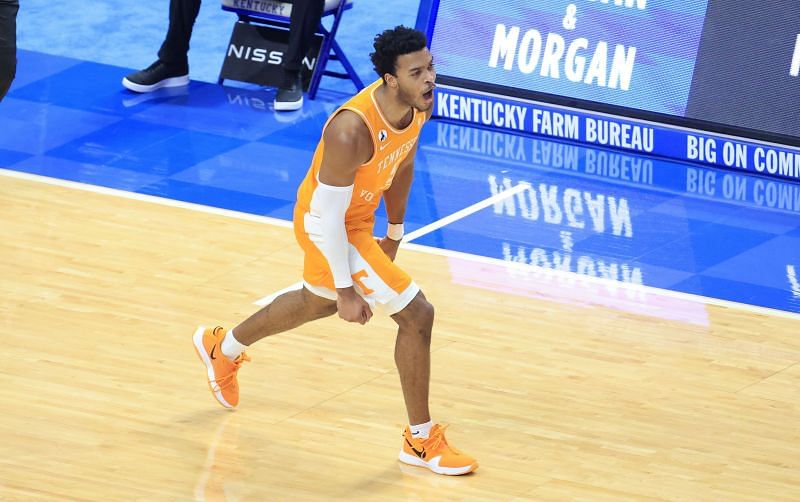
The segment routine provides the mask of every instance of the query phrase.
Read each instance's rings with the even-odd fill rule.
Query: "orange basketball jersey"
[[[377,104],[374,94],[383,81],[379,79],[361,91],[334,112],[326,122],[323,131],[334,117],[342,110],[349,110],[359,115],[367,126],[373,141],[374,150],[371,158],[357,169],[351,202],[345,217],[346,231],[371,229],[374,223],[374,215],[384,191],[388,189],[399,166],[415,145],[426,118],[425,114],[414,109],[411,123],[402,130],[395,129],[384,118]],[[323,159],[326,154],[324,141],[322,137],[315,151],[310,169],[298,190],[295,215],[302,215],[309,211],[314,192],[318,185],[318,175]]]

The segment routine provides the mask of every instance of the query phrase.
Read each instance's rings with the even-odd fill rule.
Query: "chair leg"
[[[332,43],[333,50],[337,57],[340,63],[344,68],[349,77],[354,84],[357,91],[361,91],[365,86],[354,68],[345,55],[343,51],[337,42],[334,39]]]
[[[333,39],[333,33],[325,29],[321,21],[317,30],[324,35],[323,42],[319,54],[317,62],[316,62],[309,87],[308,96],[311,100],[315,99],[323,74],[330,56],[331,46]],[[336,25],[338,21],[334,20],[334,25]]]
[[[321,21],[319,27],[325,38],[320,53],[320,57],[314,72],[309,90],[309,98],[314,99],[327,63],[332,47],[335,42],[335,38],[344,9],[347,0],[341,0],[334,15],[334,18],[331,29],[329,31],[324,28]]]

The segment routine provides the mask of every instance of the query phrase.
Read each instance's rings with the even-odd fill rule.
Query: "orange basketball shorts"
[[[349,247],[348,258],[355,289],[371,306],[379,306],[389,315],[399,312],[409,304],[419,292],[419,288],[407,273],[394,263],[383,251],[373,237],[371,225],[364,228],[348,230],[347,234]],[[327,261],[318,246],[322,239],[318,218],[301,209],[295,208],[294,217],[294,229],[296,238],[304,253],[303,283],[306,288],[318,296],[336,301],[337,296],[331,271]]]

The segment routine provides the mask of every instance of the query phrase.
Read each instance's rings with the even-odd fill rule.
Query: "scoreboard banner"
[[[531,103],[549,103],[603,114],[609,128],[651,133],[655,153],[683,159],[692,152],[677,155],[664,150],[687,149],[685,136],[673,128],[661,129],[657,123],[800,148],[800,13],[795,0],[779,0],[755,3],[748,0],[540,0],[536,2],[467,0],[422,0],[416,27],[427,31],[440,82],[475,97],[475,112],[479,101],[510,98]],[[701,150],[708,147],[709,159],[702,150],[694,160],[727,167],[744,153],[749,162],[737,168],[759,170],[762,151],[746,142],[730,143],[729,162],[722,158],[727,139],[710,136],[713,143],[696,145]],[[437,113],[452,106],[446,91],[437,100]],[[483,125],[514,129],[515,118],[504,115],[501,126],[495,123]],[[682,137],[682,145],[667,145],[664,137]],[[583,122],[582,135],[596,122]],[[646,120],[649,124],[632,130],[631,126]],[[527,123],[527,132],[537,133],[532,122]],[[487,122],[480,117],[465,120],[476,123]],[[461,109],[458,121],[471,114]],[[651,137],[641,137],[641,149]],[[763,172],[771,173],[764,159]],[[797,177],[793,167],[788,177]]]
[[[624,119],[617,116],[543,103],[538,103],[448,86],[438,86],[435,92],[434,116],[447,120],[477,125],[483,127],[536,135],[563,140],[576,141],[593,145],[678,160],[687,161],[791,180],[800,181],[800,148],[707,132],[659,123],[633,119]]]

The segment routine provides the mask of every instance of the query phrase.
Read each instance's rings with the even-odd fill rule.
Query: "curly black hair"
[[[397,57],[424,49],[427,45],[427,40],[425,34],[420,31],[400,25],[394,28],[386,30],[376,36],[373,45],[375,52],[370,54],[370,58],[377,73],[382,78],[387,73],[395,75]]]

